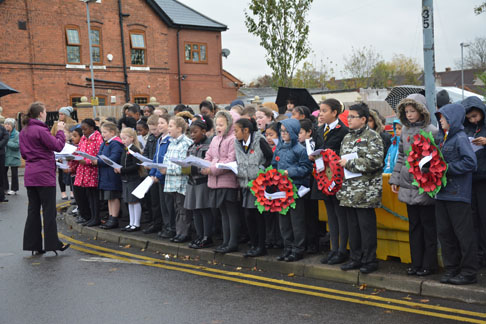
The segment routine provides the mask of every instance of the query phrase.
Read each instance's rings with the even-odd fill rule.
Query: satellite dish
[[[224,48],[223,50],[222,48],[222,56],[226,58],[231,54],[229,53],[231,53],[229,49]]]

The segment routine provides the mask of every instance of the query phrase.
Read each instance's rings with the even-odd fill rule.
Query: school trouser
[[[43,226],[44,238],[44,250],[51,251],[60,249],[63,245],[58,238],[56,218],[57,213],[56,206],[56,187],[27,187],[28,203],[28,212],[24,230],[23,245],[23,250],[30,251],[38,251],[43,250],[42,238],[41,207],[42,209]]]
[[[280,232],[279,224],[279,220],[278,213],[264,212],[263,215],[265,220],[266,236],[266,244],[270,245],[274,245],[281,244],[282,240]]]
[[[213,228],[213,217],[212,212],[210,208],[206,208],[202,209],[196,209],[192,210],[193,219],[194,221],[194,225],[198,238],[211,237]]]
[[[305,210],[304,215],[305,213],[306,231],[306,244],[308,248],[312,246],[318,249],[319,244],[318,231],[319,227],[318,210],[318,201],[310,199],[310,192],[305,197],[300,199],[304,199]]]
[[[64,175],[63,170],[59,168],[58,171],[58,182],[60,189],[61,192],[65,192],[66,190],[66,184],[64,182]]]
[[[166,191],[166,195],[171,195],[174,203],[175,213],[175,221],[176,235],[183,237],[189,237],[189,231],[192,220],[192,214],[187,212],[184,207],[184,203],[185,195],[181,194],[177,192],[173,192],[167,193]]]
[[[238,237],[240,226],[240,217],[238,207],[239,202],[234,202],[226,200],[220,205],[219,209],[221,213],[222,224],[223,242],[223,246],[226,246],[230,248],[238,247]]]
[[[257,208],[244,208],[245,217],[252,247],[258,247],[265,250],[265,241],[266,235],[265,224],[265,220],[264,215],[260,214]]]
[[[4,176],[4,190],[6,191],[10,189],[11,190],[17,192],[19,189],[18,171],[18,167],[12,166],[10,167],[11,173],[11,182],[9,186],[8,173],[8,171],[9,167],[7,166],[5,167]]]
[[[1,154],[0,152],[0,201],[1,201],[5,200],[5,196],[6,184],[4,183],[5,179],[4,173],[5,171],[5,166],[4,168],[5,160],[5,154]]]
[[[174,205],[174,201],[172,196],[164,192],[164,185],[159,182],[158,185],[160,207],[162,216],[163,223],[162,227],[163,231],[176,233],[176,225],[175,223],[176,213]]]
[[[349,235],[350,255],[351,260],[365,264],[376,263],[377,236],[376,219],[374,208],[362,208],[342,207],[346,215],[348,226]]]
[[[305,250],[306,229],[305,216],[305,204],[303,199],[299,198],[295,200],[296,204],[295,208],[290,208],[288,213],[285,215],[279,214],[279,221],[280,229],[283,240],[284,246],[284,250],[289,251],[293,253],[302,255]]]
[[[473,182],[472,191],[472,207],[473,223],[476,234],[478,245],[478,254],[480,258],[482,258],[483,262],[486,262],[486,181],[480,181],[478,182]]]
[[[477,255],[477,248],[476,237],[474,234],[471,206],[470,204],[463,202],[436,200],[435,209],[436,213],[438,238],[441,246],[443,263],[446,270],[460,270],[461,275],[476,275],[479,267]]]
[[[97,187],[87,187],[75,186],[77,194],[76,194],[75,198],[78,205],[78,209],[82,217],[87,220],[100,220],[100,216],[99,209],[100,211],[99,191]]]
[[[437,255],[437,231],[435,213],[435,205],[429,205],[425,206],[417,205],[407,205],[407,210],[409,221],[409,234],[410,248],[412,263],[412,267],[419,269],[423,269],[434,270],[438,268]]]
[[[331,247],[331,251],[335,252],[339,252],[345,254],[347,253],[347,246],[349,234],[348,233],[347,217],[343,208],[339,205],[339,201],[334,194],[330,196],[327,196],[323,199],[324,201],[328,217],[328,221],[330,236]]]
[[[163,222],[161,210],[161,205],[159,202],[159,186],[155,184],[150,187],[148,196],[149,198],[150,203],[149,204],[149,208],[152,220],[152,223],[155,228],[160,229],[162,228],[162,224]]]

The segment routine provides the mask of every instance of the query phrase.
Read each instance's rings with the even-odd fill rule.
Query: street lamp
[[[89,44],[90,64],[91,83],[92,93],[92,103],[94,103],[96,97],[95,96],[94,76],[93,67],[92,43],[91,37],[90,18],[89,3],[93,3],[97,1],[98,0],[83,0],[86,4],[87,16],[88,33],[89,39]]]
[[[462,100],[464,100],[464,64],[463,51],[464,47],[469,47],[470,44],[462,42],[460,43],[461,49],[461,76],[462,94]]]

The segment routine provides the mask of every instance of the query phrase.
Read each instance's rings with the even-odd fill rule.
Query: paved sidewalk
[[[119,229],[109,230],[104,230],[97,227],[84,227],[74,222],[74,218],[65,213],[64,219],[69,228],[97,240],[104,240],[122,245],[130,245],[137,248],[173,255],[182,258],[198,259],[205,262],[212,261],[235,267],[251,268],[255,267],[264,271],[277,273],[288,274],[292,273],[297,276],[347,283],[359,286],[364,285],[371,287],[413,294],[428,297],[436,297],[478,304],[486,304],[486,272],[484,268],[478,276],[478,285],[456,286],[448,284],[442,284],[438,281],[441,274],[432,275],[426,279],[404,275],[407,265],[392,261],[380,261],[380,269],[376,272],[368,275],[362,274],[357,270],[345,271],[340,270],[339,266],[323,265],[319,261],[323,256],[322,254],[306,256],[303,260],[296,262],[280,262],[275,259],[280,250],[269,250],[269,255],[256,258],[244,258],[242,251],[246,250],[240,248],[240,252],[224,254],[213,253],[213,248],[195,250],[187,247],[188,243],[180,244],[174,243],[158,238],[156,234],[130,233],[123,232]],[[67,208],[67,202],[60,203]]]

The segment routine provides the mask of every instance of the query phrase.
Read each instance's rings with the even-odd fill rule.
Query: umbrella
[[[312,112],[319,109],[319,107],[315,100],[310,94],[307,89],[303,88],[293,88],[279,87],[278,90],[277,97],[275,102],[279,108],[279,113],[284,114],[286,110],[287,100],[292,99],[294,102],[295,106],[305,106],[309,108]]]
[[[406,97],[411,94],[417,94],[415,93],[421,94],[425,96],[425,90],[423,87],[417,86],[411,86],[406,85],[402,86],[397,86],[393,88],[385,99],[385,100],[392,108],[392,109],[396,111],[396,108],[399,102]]]
[[[0,97],[5,96],[9,94],[16,93],[18,93],[18,91],[12,88],[0,81]]]

